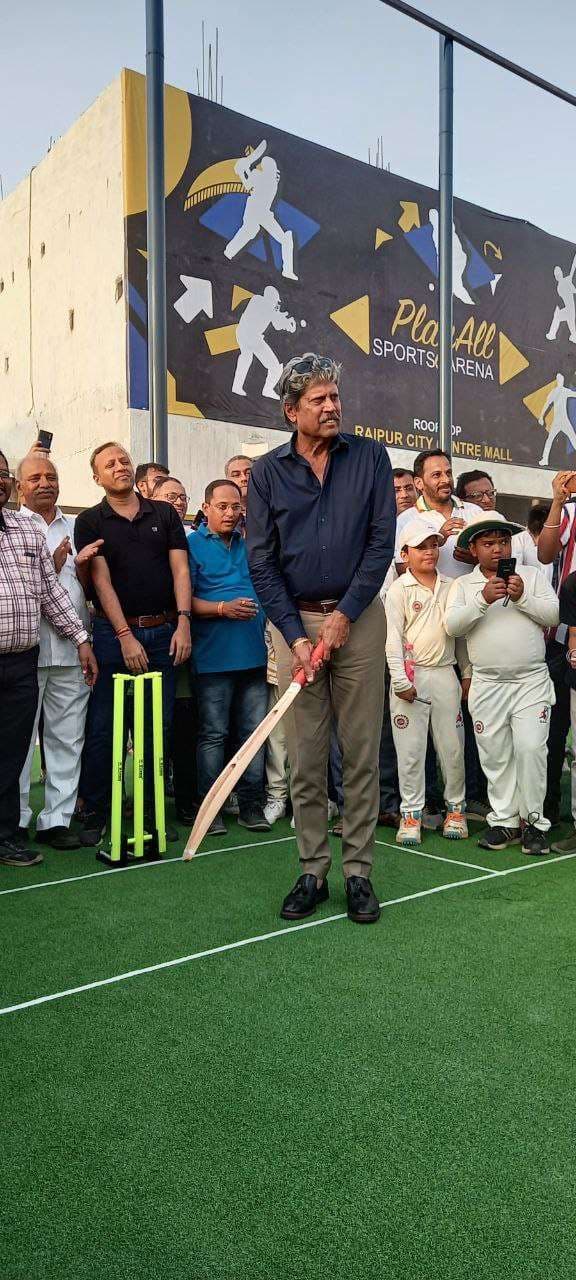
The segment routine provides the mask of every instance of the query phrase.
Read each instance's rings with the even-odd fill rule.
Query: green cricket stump
[[[97,850],[96,857],[107,865],[115,867],[137,862],[158,860],[166,850],[162,699],[162,673],[154,672],[136,676],[120,673],[114,675],[112,765],[112,783],[109,848]],[[133,836],[124,833],[122,819],[124,767],[125,694],[130,683],[133,695],[133,749],[134,781]],[[154,831],[145,831],[145,681],[150,682],[152,725],[154,795]]]

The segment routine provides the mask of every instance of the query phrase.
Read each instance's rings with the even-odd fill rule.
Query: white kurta
[[[44,749],[46,761],[46,777],[44,805],[37,819],[37,830],[47,830],[70,825],[77,798],[89,690],[84,681],[75,645],[60,636],[46,620],[42,618],[40,632],[40,647],[38,672],[39,694],[37,712],[27,758],[20,777],[20,826],[28,827],[32,814],[29,802],[31,771],[41,710],[44,710]],[[70,538],[72,550],[58,576],[86,628],[90,630],[89,617],[83,590],[77,578],[74,563],[74,523],[57,508],[55,518],[50,525],[26,507],[21,507],[21,514],[31,519],[44,534],[51,555],[66,536]]]
[[[454,637],[466,636],[473,672],[469,703],[481,764],[487,779],[491,811],[488,817],[488,825],[518,828],[522,817],[546,832],[550,824],[543,816],[546,781],[547,744],[551,706],[555,700],[554,690],[545,662],[544,628],[555,625],[558,619],[558,599],[544,575],[535,567],[523,566],[520,572],[526,587],[519,602],[487,604],[482,594],[487,580],[478,566],[470,575],[453,583],[447,600],[445,619],[447,631]]]

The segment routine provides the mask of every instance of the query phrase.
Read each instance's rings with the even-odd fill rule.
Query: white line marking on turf
[[[135,863],[117,867],[112,867],[106,870],[68,877],[46,882],[39,882],[0,890],[1,896],[68,884],[72,884],[89,879],[112,875],[120,872],[161,866],[182,861],[182,855],[172,858],[163,858],[156,861]],[[295,840],[295,836],[291,835],[264,841],[259,841],[222,847],[218,847],[195,854],[194,860],[217,853],[267,846],[273,844]]]
[[[184,965],[202,959],[305,930],[340,921],[346,918],[346,912],[309,921],[200,951],[185,956],[151,965],[32,999],[0,1009],[0,1017],[5,1015],[110,985],[116,984],[137,977]],[[385,901],[379,904],[383,909],[454,889],[480,883],[495,878],[487,871],[484,875],[456,882],[451,882]],[[576,852],[547,860],[506,869],[497,874],[504,876],[575,858]]]
[[[407,852],[418,856],[451,864],[478,870],[482,870],[489,874],[495,875],[500,875],[501,871],[496,870],[477,864],[461,861],[456,859],[433,854],[417,849],[412,846],[402,846],[376,839],[375,844],[393,849],[397,852]]]

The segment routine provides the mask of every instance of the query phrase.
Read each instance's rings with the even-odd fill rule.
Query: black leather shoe
[[[318,889],[316,876],[311,874],[305,874],[300,876],[293,888],[284,900],[280,914],[283,918],[292,920],[306,917],[314,913],[318,904],[326,901],[329,897],[329,893],[327,881],[323,881],[322,885]]]
[[[50,829],[40,830],[36,830],[35,842],[39,844],[45,844],[57,850],[67,850],[76,849],[81,847],[81,841],[79,833],[74,833],[64,826],[58,826]]]
[[[377,922],[380,916],[380,907],[369,879],[358,876],[349,876],[346,881],[346,890],[348,906],[348,918],[356,923],[372,923]]]

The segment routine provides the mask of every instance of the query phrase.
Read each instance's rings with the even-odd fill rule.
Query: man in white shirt
[[[544,816],[547,742],[554,690],[545,660],[544,629],[558,623],[558,599],[544,575],[531,566],[522,566],[522,576],[513,573],[507,580],[498,574],[499,561],[511,555],[511,536],[521,530],[496,511],[467,526],[459,536],[459,546],[471,550],[478,563],[470,575],[453,582],[446,605],[445,624],[448,634],[457,637],[465,636],[473,671],[469,702],[482,766],[487,778],[491,809],[488,818],[488,830],[478,843],[492,852],[522,841],[522,852],[536,856],[550,852],[548,833],[551,822]]]
[[[416,505],[397,516],[395,559],[399,573],[403,570],[401,558],[401,535],[407,524],[411,523],[416,514],[425,515],[426,522],[433,525],[443,540],[438,565],[438,572],[450,578],[469,573],[474,565],[471,558],[456,547],[457,537],[464,526],[481,514],[481,508],[475,504],[461,500],[455,495],[451,459],[441,448],[422,452],[416,458],[414,464],[414,482],[418,495]]]
[[[84,682],[75,644],[59,635],[51,624],[43,618],[40,625],[40,646],[38,672],[39,695],[37,711],[28,754],[20,779],[20,827],[27,830],[32,816],[29,800],[31,771],[40,711],[44,709],[44,744],[46,760],[46,777],[44,806],[37,819],[36,842],[62,850],[80,847],[80,840],[69,830],[77,797],[89,689]],[[91,628],[84,593],[76,575],[73,522],[57,506],[59,491],[58,475],[54,464],[44,455],[33,451],[18,465],[17,484],[21,515],[31,520],[43,532],[59,580],[87,631]]]

